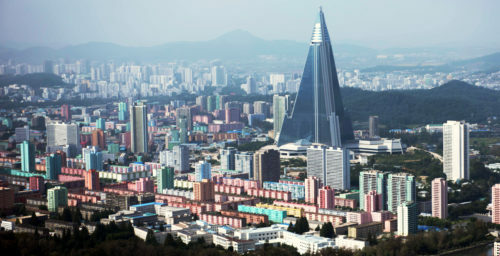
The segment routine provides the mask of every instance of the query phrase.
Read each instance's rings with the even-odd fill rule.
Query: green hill
[[[494,116],[500,116],[500,91],[497,91],[471,85],[461,81],[453,80],[439,87],[429,90],[396,90],[379,92],[365,91],[359,89],[347,88],[342,88],[342,93],[344,105],[348,110],[353,121],[367,122],[369,115],[378,115],[381,122],[392,128],[404,127],[413,124],[438,123],[444,122],[447,120],[466,120],[470,122],[478,122],[485,121],[487,117]]]
[[[66,86],[61,77],[54,74],[42,73],[31,73],[33,74],[19,75],[0,75],[0,87],[11,85],[11,84],[28,85],[37,90],[41,87],[55,87]]]

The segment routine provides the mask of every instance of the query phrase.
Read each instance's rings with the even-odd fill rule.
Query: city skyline
[[[308,38],[295,31],[306,31],[312,22],[311,15],[320,5],[331,17],[329,25],[337,31],[333,36],[338,43],[356,44],[373,48],[442,46],[457,47],[490,47],[498,49],[500,38],[499,34],[494,32],[499,21],[493,10],[498,9],[499,2],[485,1],[481,4],[468,1],[421,1],[413,3],[401,3],[397,1],[386,1],[374,3],[357,1],[330,3],[318,1],[311,3],[287,3],[286,11],[282,7],[283,1],[245,3],[241,1],[219,1],[207,3],[196,1],[155,2],[148,5],[130,3],[117,5],[114,1],[100,2],[70,3],[63,1],[26,2],[2,1],[0,5],[0,32],[4,35],[0,45],[24,48],[28,46],[48,46],[57,47],[90,42],[107,42],[127,46],[154,46],[169,42],[196,41],[208,41],[235,30],[245,30],[259,37],[274,40],[287,40],[306,42]],[[26,14],[22,21],[16,20],[18,13]],[[180,18],[178,13],[184,13]],[[254,20],[259,15],[259,21]],[[88,17],[89,12],[93,18]]]
[[[500,256],[500,239],[494,235],[500,228],[500,51],[480,57],[470,56],[476,50],[435,50],[402,47],[383,50],[361,47],[337,47],[332,44],[350,37],[370,39],[375,46],[383,41],[393,44],[453,40],[459,31],[468,43],[478,39],[495,44],[497,27],[486,22],[497,21],[492,4],[454,0],[407,2],[388,0],[374,2],[346,1],[329,2],[241,1],[227,0],[201,1],[130,2],[106,1],[64,2],[60,0],[11,2],[0,0],[0,199],[0,251],[10,255],[66,254],[223,255],[377,255],[383,252],[395,255],[432,255],[474,252]],[[107,38],[140,44],[172,38],[204,39],[222,29],[232,31],[209,41],[173,42],[155,47],[123,47],[107,43],[90,43],[55,49],[40,47],[24,49],[2,48],[2,40],[29,34],[32,41]],[[304,34],[310,39],[308,44],[281,39],[290,36],[299,42]]]

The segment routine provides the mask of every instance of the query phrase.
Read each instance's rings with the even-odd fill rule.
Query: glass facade
[[[301,82],[290,117],[285,115],[278,142],[278,146],[304,139],[316,143],[320,143],[332,146],[341,146],[343,142],[350,140],[354,138],[350,119],[344,109],[340,93],[340,89],[331,45],[327,29],[324,18],[323,12],[320,10],[319,16],[314,28],[309,50]]]

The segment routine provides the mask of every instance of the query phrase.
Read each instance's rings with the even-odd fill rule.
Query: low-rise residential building
[[[365,239],[369,238],[369,235],[373,235],[376,236],[381,233],[382,233],[382,223],[378,222],[371,222],[373,223],[361,224],[363,225],[352,226],[348,228],[348,236],[352,238],[360,238]]]
[[[213,234],[213,241],[214,245],[218,245],[222,246],[226,251],[230,247],[232,247],[234,251],[239,253],[242,254],[246,252],[255,250],[255,245],[256,241],[254,240],[243,240],[235,238],[220,234]]]
[[[339,248],[343,248],[353,250],[361,250],[365,247],[368,246],[368,241],[359,240],[352,238],[350,238],[345,235],[338,235],[335,239],[335,243]]]

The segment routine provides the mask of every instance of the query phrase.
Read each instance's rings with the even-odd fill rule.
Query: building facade
[[[148,153],[148,141],[147,118],[147,106],[142,102],[134,102],[130,107],[130,120],[131,142],[131,151],[134,153]]]
[[[432,189],[431,187],[432,199],[432,216],[438,218],[442,219],[446,219],[448,215],[448,192],[446,180],[443,178],[436,178],[431,182]]]
[[[329,147],[325,145],[315,144],[307,149],[307,175],[316,177],[320,179],[324,186],[329,186],[335,189],[342,190],[350,189],[350,166],[348,149]]]
[[[443,170],[446,175],[448,180],[456,181],[462,179],[469,179],[469,124],[464,121],[449,121],[443,124]]]

